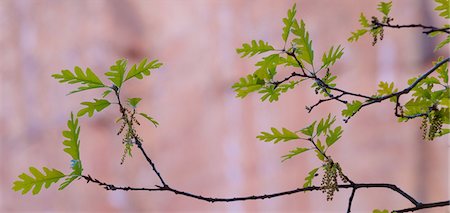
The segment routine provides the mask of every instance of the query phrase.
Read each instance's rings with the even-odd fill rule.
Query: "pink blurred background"
[[[296,142],[273,144],[258,141],[255,136],[273,126],[297,130],[330,113],[337,114],[338,123],[343,125],[344,135],[330,152],[355,182],[383,182],[395,184],[423,202],[449,199],[449,147],[448,136],[429,143],[422,141],[418,121],[397,124],[391,103],[377,104],[363,110],[347,124],[343,124],[340,112],[344,106],[332,102],[321,105],[308,115],[304,107],[315,103],[320,97],[315,95],[308,82],[282,96],[277,103],[260,103],[258,94],[252,94],[243,100],[235,98],[231,85],[254,70],[255,59],[240,59],[234,49],[253,39],[262,39],[278,47],[282,45],[281,39],[282,19],[295,1],[298,6],[298,16],[304,20],[312,38],[317,59],[332,45],[343,44],[345,55],[331,70],[338,76],[338,86],[365,94],[374,94],[379,81],[395,81],[400,88],[406,86],[406,80],[429,68],[432,60],[447,52],[433,53],[434,46],[439,40],[427,38],[418,30],[386,30],[384,40],[372,48],[368,35],[356,43],[347,43],[350,32],[358,28],[359,14],[375,15],[378,1],[322,0],[313,1],[165,0],[91,0],[77,1],[33,0],[1,0],[0,4],[1,90],[0,132],[1,138],[0,211],[5,212],[342,212],[346,209],[350,190],[340,190],[332,202],[326,202],[326,196],[320,192],[300,193],[268,200],[213,204],[164,192],[140,192],[106,191],[96,185],[78,181],[61,192],[53,187],[36,196],[22,195],[11,190],[12,182],[30,166],[56,168],[69,173],[70,159],[63,151],[61,130],[65,129],[70,112],[80,110],[79,102],[102,96],[100,90],[65,96],[74,87],[57,83],[50,75],[75,66],[89,67],[102,75],[118,58],[128,58],[130,63],[136,63],[143,58],[158,59],[165,65],[143,81],[133,80],[124,86],[123,97],[143,97],[139,109],[155,117],[161,125],[157,128],[144,121],[139,128],[145,147],[168,183],[174,188],[206,196],[229,197],[280,192],[300,187],[308,171],[320,165],[311,152],[281,163],[280,157],[296,146]],[[110,183],[140,187],[151,187],[159,182],[136,148],[133,156],[120,165],[123,148],[120,137],[114,135],[120,126],[114,123],[119,111],[113,106],[90,119],[81,118],[81,156],[86,173]],[[420,23],[434,25],[444,24],[434,11],[434,2],[427,0],[398,0],[393,3],[392,14],[398,24]],[[357,190],[353,206],[354,212],[368,212],[375,208],[392,210],[411,206],[406,199],[387,189]],[[450,210],[441,208],[426,212],[441,212]],[[314,183],[321,184],[318,177]]]

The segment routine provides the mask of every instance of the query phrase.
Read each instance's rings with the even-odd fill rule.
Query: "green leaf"
[[[312,185],[312,181],[316,175],[317,172],[319,168],[315,168],[308,173],[308,176],[305,177],[305,183],[303,185],[304,188],[309,187],[313,186]]]
[[[51,184],[58,182],[62,178],[67,177],[63,173],[55,169],[51,170],[43,166],[43,173],[34,167],[30,167],[29,170],[33,176],[27,175],[29,174],[23,173],[17,177],[21,178],[14,182],[12,188],[14,191],[18,191],[22,190],[22,194],[26,194],[28,192],[32,189],[32,194],[34,195],[39,193],[43,186],[43,184],[45,188],[49,188]]]
[[[279,54],[273,54],[266,57],[265,57],[254,65],[259,67],[254,73],[257,77],[261,79],[265,79],[269,80],[273,78],[273,77],[276,73],[276,67],[281,64],[285,63],[286,59],[279,56]]]
[[[326,133],[333,123],[335,122],[336,118],[334,115],[332,119],[330,113],[325,121],[323,118],[322,118],[317,126],[317,128],[316,135],[319,136],[322,134],[320,133]]]
[[[335,130],[330,130],[329,133],[326,138],[326,143],[328,147],[329,147],[335,143],[336,141],[340,139],[343,132],[342,128],[343,127],[339,126],[334,129]]]
[[[93,116],[94,111],[100,112],[111,104],[108,100],[102,99],[94,99],[94,102],[82,102],[81,104],[86,106],[86,107],[80,110],[77,114],[78,117],[81,117],[87,113],[88,113],[88,116],[91,117]]]
[[[444,83],[448,84],[448,63],[446,63],[442,64],[439,68],[438,67],[436,71],[439,75],[437,76],[442,79]],[[434,65],[443,60],[443,57],[439,57],[437,61],[433,62],[433,66]]]
[[[68,70],[62,70],[60,74],[53,74],[52,77],[56,79],[61,83],[75,84],[78,83],[83,84],[78,89],[70,92],[69,94],[71,94],[82,91],[92,89],[106,87],[98,77],[92,72],[90,68],[87,68],[85,74],[80,67],[76,66],[74,69],[74,73],[73,73]]]
[[[72,157],[72,159],[79,160],[80,160],[79,151],[80,140],[79,139],[80,128],[78,125],[78,118],[74,119],[73,113],[71,113],[71,118],[67,123],[68,130],[64,130],[62,133],[66,140],[63,141],[63,145],[65,145],[64,151]]]
[[[370,27],[370,25],[367,19],[362,12],[360,15],[359,21],[362,27]]]
[[[143,79],[143,75],[148,76],[151,74],[150,70],[152,69],[156,69],[162,66],[162,62],[161,64],[158,60],[154,60],[148,63],[147,64],[147,59],[143,59],[138,66],[136,64],[132,66],[132,67],[129,71],[124,81],[126,81],[134,77],[138,79]]]
[[[294,24],[295,20],[296,10],[296,6],[295,2],[292,8],[293,9],[289,9],[287,14],[287,18],[283,18],[284,27],[283,28],[282,38],[285,42],[285,44],[287,40],[293,24]]]
[[[359,110],[362,105],[363,104],[359,101],[355,100],[351,103],[346,103],[347,109],[343,110],[342,111],[342,115],[345,117],[351,117]]]
[[[341,58],[343,54],[343,47],[342,49],[340,45],[334,50],[334,47],[332,46],[327,55],[325,52],[322,58],[323,65],[322,65],[321,69],[324,68],[326,68],[334,64],[337,60]]]
[[[128,102],[133,108],[136,108],[138,103],[143,99],[139,98],[130,98],[129,97]]]
[[[63,151],[67,153],[72,157],[71,163],[72,173],[68,175],[64,182],[60,185],[59,190],[61,190],[68,186],[70,183],[81,176],[83,168],[80,159],[79,149],[80,143],[79,137],[80,129],[78,125],[78,119],[74,119],[73,113],[71,113],[71,119],[67,123],[69,130],[63,131],[63,136],[67,139],[62,142],[66,147]]]
[[[232,87],[237,94],[235,95],[238,97],[242,98],[246,97],[249,93],[257,91],[266,83],[255,75],[247,75],[247,77],[245,78],[240,78],[240,81],[234,84],[233,85]]]
[[[257,136],[257,138],[265,142],[269,142],[274,141],[275,144],[281,141],[285,142],[296,139],[299,139],[299,136],[295,133],[285,128],[282,128],[282,132],[281,132],[275,128],[271,127],[272,134],[267,132],[261,132],[261,135]]]
[[[315,151],[317,156],[319,160],[324,161],[325,161],[325,156],[321,153],[323,153],[325,148],[322,144],[320,140],[317,140],[316,144],[317,148]]]
[[[374,208],[373,213],[388,213],[390,212],[386,209],[383,210],[375,209]]]
[[[386,95],[390,95],[390,94],[394,93],[394,84],[393,82],[389,84],[388,82],[380,82],[378,85],[379,89],[377,91],[380,96]]]
[[[248,55],[249,55],[249,57],[266,52],[273,50],[274,50],[274,48],[266,42],[262,41],[264,40],[260,40],[257,42],[256,40],[252,40],[250,44],[244,43],[241,48],[236,49],[236,51],[238,54],[242,54],[241,57],[242,58]]]
[[[302,130],[299,131],[306,135],[312,137],[312,136],[314,132],[316,121],[315,121],[307,127],[302,129]]]
[[[399,89],[394,88],[394,84],[392,81],[390,84],[387,82],[380,82],[378,85],[379,89],[377,91],[378,94],[376,95],[379,96],[390,95],[397,92],[398,90]],[[395,103],[397,98],[398,97],[394,97],[396,96],[390,98],[390,101]]]
[[[435,51],[436,51],[440,49],[446,45],[450,42],[450,36],[446,36],[448,37],[442,41],[437,45],[436,46],[434,50]]]
[[[307,151],[311,149],[306,148],[302,148],[298,147],[295,149],[290,151],[289,154],[287,154],[283,156],[282,157],[282,162],[302,153]]]
[[[106,76],[110,76],[108,79],[115,85],[119,88],[121,87],[124,80],[124,75],[126,71],[127,61],[126,59],[121,59],[116,61],[115,65],[111,66],[109,71],[105,73]]]
[[[269,99],[269,102],[278,101],[279,97],[279,96],[281,93],[281,89],[279,88],[275,88],[275,85],[267,85],[269,86],[265,86],[258,92],[261,94],[265,94],[261,97],[261,101],[265,101],[265,100]]]
[[[447,19],[449,19],[450,17],[450,7],[449,0],[435,0],[435,2],[439,5],[433,10],[440,12],[439,15],[444,18]]]
[[[299,26],[298,21],[294,21],[293,26],[292,33],[296,35],[298,37],[292,40],[297,46],[297,47],[300,51],[299,58],[313,66],[314,57],[314,53],[312,49],[312,42],[309,37],[309,33],[306,31],[305,24],[303,20],[302,19]]]
[[[388,16],[389,12],[390,12],[392,4],[392,1],[388,1],[390,2],[380,2],[378,5],[378,6],[377,10],[384,14],[386,16]]]
[[[103,99],[104,98],[109,95],[112,91],[111,90],[107,90],[103,92],[105,93],[102,94]]]
[[[347,39],[350,42],[355,42],[362,36],[366,33],[369,32],[365,29],[360,29],[358,30],[350,33],[353,35]]]
[[[154,124],[154,125],[156,128],[159,124],[155,119],[144,113],[140,113],[138,114],[142,116]]]

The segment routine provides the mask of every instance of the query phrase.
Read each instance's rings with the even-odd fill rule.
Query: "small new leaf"
[[[293,9],[289,9],[287,14],[287,18],[283,18],[284,27],[283,28],[282,38],[285,43],[286,43],[287,40],[293,24],[294,24],[295,20],[296,10],[296,4],[294,4],[292,8]]]
[[[332,119],[330,113],[325,121],[323,118],[322,118],[317,126],[317,130],[316,135],[319,136],[322,134],[320,133],[326,133],[333,123],[334,123],[336,119],[335,115]]]
[[[285,128],[282,128],[282,132],[281,132],[275,128],[271,127],[272,134],[267,132],[261,132],[261,135],[257,136],[257,138],[265,142],[269,142],[273,141],[275,144],[281,141],[285,142],[296,139],[299,139],[299,136],[295,133]]]
[[[63,141],[63,145],[65,145],[64,151],[72,157],[72,159],[76,160],[80,160],[79,149],[80,142],[79,138],[80,128],[78,125],[78,118],[74,119],[73,113],[71,113],[71,118],[67,123],[68,130],[63,131],[62,134],[66,139]]]
[[[106,76],[110,76],[108,79],[115,85],[119,88],[121,87],[124,80],[124,75],[126,71],[127,61],[126,59],[121,59],[116,61],[115,65],[111,66],[109,71],[105,73]]]
[[[392,1],[388,1],[390,2],[380,2],[378,5],[378,6],[377,10],[384,14],[386,16],[388,16],[391,9],[392,3]]]
[[[362,27],[366,27],[366,28],[370,26],[370,25],[367,19],[362,12],[360,15],[359,21]]]
[[[289,154],[287,154],[283,156],[282,157],[282,162],[302,153],[307,151],[311,149],[306,148],[302,148],[298,147],[295,149],[290,151]]]
[[[442,41],[438,44],[436,46],[434,50],[435,51],[439,50],[440,49],[449,43],[450,43],[450,36],[446,36],[448,37]]]
[[[439,75],[437,76],[442,79],[444,83],[448,84],[448,78],[449,80],[448,73],[448,63],[446,63],[442,64],[439,68],[438,67],[436,71]],[[443,57],[439,57],[437,61],[433,62],[433,66],[434,65],[439,62],[443,60]]]
[[[138,104],[142,99],[140,98],[130,98],[129,97],[128,102],[133,108],[136,108]]]
[[[383,210],[375,209],[374,208],[373,213],[388,213],[390,212],[386,209]]]
[[[266,52],[273,50],[274,50],[274,48],[266,42],[262,41],[264,40],[260,40],[257,42],[256,40],[252,40],[250,44],[244,43],[241,48],[236,49],[236,51],[238,54],[242,54],[241,57],[242,58],[248,55],[249,57]]]
[[[266,57],[265,57],[254,65],[259,67],[254,73],[258,78],[263,79],[269,80],[273,78],[273,77],[276,73],[276,69],[278,65],[285,63],[286,59],[279,56],[279,54],[273,54]]]
[[[32,193],[33,195],[37,194],[41,191],[43,184],[45,188],[49,188],[51,184],[58,182],[62,178],[67,177],[63,173],[55,169],[50,169],[43,167],[44,174],[33,166],[28,169],[33,176],[27,175],[29,174],[23,173],[18,176],[20,180],[15,181],[12,188],[14,191],[18,191],[22,190],[22,194],[26,194],[28,192],[32,189]]]
[[[330,130],[329,133],[326,138],[326,143],[328,147],[329,147],[335,143],[335,142],[341,138],[343,131],[341,126],[339,126],[334,129],[335,130]]]
[[[305,177],[305,183],[303,185],[304,188],[309,187],[313,186],[312,185],[312,181],[316,175],[317,172],[319,168],[316,168],[312,170],[307,174],[309,175]]]
[[[450,7],[449,0],[435,0],[435,2],[439,5],[434,9],[439,12],[440,12],[439,15],[444,18],[447,19],[449,19],[450,17]]]
[[[92,89],[106,87],[98,77],[92,72],[90,68],[87,68],[85,74],[80,67],[76,66],[73,73],[69,70],[62,70],[60,74],[53,74],[52,77],[56,79],[61,83],[75,84],[78,83],[82,84],[84,86],[81,86],[76,90],[70,92],[69,94],[71,94],[82,91]]]
[[[358,30],[350,33],[353,35],[347,39],[350,42],[355,42],[362,36],[366,33],[369,32],[365,29],[360,29]]]
[[[151,122],[152,122],[155,127],[157,127],[159,124],[155,119],[144,113],[139,113],[139,115],[143,116],[145,118]]]
[[[306,31],[305,24],[303,20],[302,19],[299,26],[298,21],[294,21],[293,26],[292,33],[293,33],[298,37],[292,40],[297,46],[297,47],[300,51],[299,58],[313,66],[314,56],[314,52],[312,48],[312,40],[310,40],[308,31]]]
[[[143,75],[148,76],[151,74],[150,70],[152,69],[156,69],[162,66],[162,62],[161,64],[158,60],[154,60],[148,63],[147,64],[147,59],[143,59],[140,63],[139,65],[133,65],[126,76],[125,80],[123,81],[126,81],[134,77],[138,79],[143,79]]]
[[[249,93],[257,91],[265,84],[265,82],[259,78],[254,75],[247,75],[247,77],[245,78],[240,78],[240,81],[234,84],[233,85],[232,87],[236,93],[236,97],[242,98],[246,97]]]
[[[331,48],[328,52],[328,54],[324,53],[322,60],[323,64],[321,68],[326,68],[334,64],[337,60],[341,58],[343,54],[343,49],[340,45],[335,49],[335,51],[333,45]]]
[[[343,110],[342,111],[342,115],[345,117],[352,117],[360,108],[362,104],[360,101],[355,100],[351,103],[346,103],[347,109]]]
[[[316,122],[315,120],[312,124],[305,128],[304,128],[301,130],[299,131],[306,135],[312,137],[314,132]]]
[[[92,117],[94,113],[94,111],[100,112],[111,104],[108,100],[102,99],[94,99],[94,102],[82,102],[81,104],[86,106],[86,107],[80,110],[77,114],[78,117],[81,117],[87,113],[89,117]]]
[[[104,98],[109,95],[112,91],[111,90],[107,90],[103,92],[102,97]]]

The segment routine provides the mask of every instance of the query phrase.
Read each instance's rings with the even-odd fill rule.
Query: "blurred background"
[[[321,165],[311,152],[281,163],[281,156],[297,146],[296,142],[274,144],[257,141],[256,135],[273,127],[297,130],[330,113],[337,115],[337,123],[343,125],[344,135],[330,152],[355,182],[383,182],[395,184],[424,203],[449,199],[449,137],[443,137],[432,142],[421,141],[420,120],[397,124],[391,103],[380,103],[364,109],[344,125],[340,113],[344,106],[331,102],[321,105],[308,115],[305,106],[314,104],[320,97],[314,94],[308,82],[282,96],[277,103],[261,103],[257,93],[242,99],[236,99],[230,85],[254,70],[256,59],[240,59],[234,49],[256,38],[281,48],[282,19],[293,4],[297,2],[297,17],[303,18],[312,37],[317,60],[332,45],[343,45],[345,54],[332,70],[338,77],[337,82],[340,88],[365,94],[374,94],[379,81],[394,81],[399,88],[406,86],[406,80],[427,70],[439,55],[449,55],[445,51],[434,53],[433,48],[441,40],[428,38],[416,29],[386,30],[384,40],[373,47],[369,35],[354,43],[348,43],[346,39],[359,27],[359,15],[362,11],[369,17],[376,14],[377,1],[325,0],[308,1],[172,0],[86,0],[82,1],[30,0],[0,0],[0,71],[1,75],[0,148],[0,212],[342,212],[346,209],[350,190],[340,190],[332,202],[326,202],[326,195],[320,192],[302,193],[267,200],[213,204],[165,192],[135,192],[107,191],[94,184],[77,181],[61,192],[54,187],[35,196],[22,194],[11,191],[12,182],[30,166],[56,168],[64,172],[70,172],[70,159],[63,151],[61,131],[65,129],[71,111],[78,112],[81,102],[101,97],[102,90],[65,95],[76,87],[58,84],[50,75],[75,66],[88,67],[101,75],[118,59],[127,58],[130,64],[139,62],[143,58],[158,59],[165,64],[142,81],[134,80],[124,84],[123,97],[142,97],[139,109],[149,114],[160,122],[158,129],[142,119],[138,132],[144,140],[144,146],[168,183],[174,188],[205,196],[228,197],[273,193],[301,187],[309,170]],[[113,106],[89,119],[81,118],[81,156],[86,173],[103,181],[123,186],[150,187],[159,182],[136,148],[133,156],[120,165],[123,148],[120,137],[115,135],[120,125],[114,122],[119,115],[117,107]],[[434,0],[398,0],[393,3],[392,16],[398,24],[420,23],[430,25],[441,25],[445,21],[433,12]],[[354,212],[368,212],[375,208],[392,210],[411,206],[406,199],[387,189],[362,189],[357,192],[353,206]],[[444,207],[424,212],[449,212]],[[315,184],[320,184],[320,178],[315,178]]]

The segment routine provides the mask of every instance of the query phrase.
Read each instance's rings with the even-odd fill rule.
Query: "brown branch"
[[[392,211],[396,213],[411,212],[423,209],[432,208],[448,206],[450,206],[450,200],[446,200],[448,201],[435,202],[431,203],[424,203],[426,204],[421,203],[415,206],[415,207],[408,208],[406,209],[396,210]]]
[[[393,25],[389,23],[380,23],[380,22],[376,20],[372,20],[372,29],[382,28],[386,27],[387,28],[393,28],[397,29],[408,28],[419,28],[423,29],[423,32],[421,33],[427,34],[427,35],[434,32],[442,32],[448,34],[450,34],[450,28],[448,27],[440,28],[432,26],[428,26],[420,24],[399,25]]]

